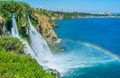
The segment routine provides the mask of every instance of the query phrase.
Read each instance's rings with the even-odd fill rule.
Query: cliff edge
[[[37,28],[38,30],[44,38],[48,43],[58,43],[62,40],[60,39],[59,39],[53,29],[53,25],[49,22],[49,18],[45,16],[37,14],[36,12],[35,14],[33,14],[32,18],[36,18],[36,20],[38,24],[36,25],[38,25]]]

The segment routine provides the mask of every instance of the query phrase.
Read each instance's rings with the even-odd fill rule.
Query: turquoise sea
[[[55,27],[55,31],[60,39],[61,38],[62,38],[62,42],[57,46],[65,49],[65,53],[60,53],[65,56],[66,54],[66,56],[71,55],[69,56],[68,65],[66,61],[66,65],[67,64],[69,68],[66,72],[62,73],[62,78],[120,78],[120,18],[77,18],[79,19],[74,19],[60,20],[54,21],[60,26],[56,28]]]

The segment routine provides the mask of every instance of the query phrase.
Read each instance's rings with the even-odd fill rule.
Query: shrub
[[[56,78],[50,73],[48,73],[40,66],[39,65],[35,59],[32,59],[30,55],[21,55],[15,54],[11,52],[7,52],[2,48],[0,46],[0,78]]]
[[[18,54],[22,54],[24,49],[24,45],[19,41],[19,39],[7,36],[4,36],[0,37],[0,47],[1,45],[4,50],[5,48],[5,50],[10,52],[11,51]]]

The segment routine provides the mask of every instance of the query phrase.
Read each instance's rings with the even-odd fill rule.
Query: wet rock
[[[47,71],[53,75],[57,77],[55,78],[60,78],[60,73],[55,69],[48,69]]]

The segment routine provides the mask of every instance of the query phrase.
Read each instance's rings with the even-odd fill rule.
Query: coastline
[[[95,16],[91,17],[87,16],[89,17],[78,17],[65,19],[64,18],[62,19],[56,19],[53,21],[60,20],[65,20],[74,19],[87,18],[120,18],[120,15],[119,17],[117,16],[118,17],[112,16]],[[57,24],[57,27],[54,28],[56,28],[60,26]]]
[[[39,32],[47,42],[48,44],[52,44],[51,45],[51,49],[50,46],[48,45],[48,46],[51,50],[52,47],[54,51],[55,49],[57,53],[57,51],[60,52],[58,51],[62,52],[63,51],[64,53],[64,49],[60,48],[57,47],[58,44],[62,42],[62,37],[61,39],[59,38],[58,37],[59,33],[58,35],[54,30],[55,28],[59,28],[59,24],[55,24],[55,21],[60,20],[64,20],[79,19],[85,19],[89,20],[90,17],[91,19],[98,18],[114,18],[119,19],[120,17],[120,16],[108,15],[110,16],[104,16],[100,15],[102,16],[97,15],[99,16],[94,16],[96,14],[93,14],[93,17],[92,15],[84,16],[80,15],[82,16],[74,16],[71,12],[70,19],[69,17],[67,18],[63,17],[66,15],[63,14],[59,16],[62,18],[60,18],[56,16],[55,17],[53,16],[55,18],[57,18],[53,20],[52,18],[52,13],[51,16],[48,10],[45,14],[43,10],[43,16],[41,12],[41,14],[36,13],[39,12],[37,11],[42,12],[42,10],[34,9],[36,8],[31,8],[33,11],[32,15],[31,13],[31,18],[32,24],[36,26],[36,28]],[[24,16],[28,14],[25,13],[28,11],[26,7],[26,10],[22,10],[25,11],[22,15],[22,17],[20,17],[19,13],[17,13],[15,14],[19,16],[19,20],[17,21],[19,29],[18,30],[20,31],[18,31],[23,38],[29,39],[28,34],[29,34],[28,31],[29,33],[28,23],[26,17]],[[46,75],[50,73],[51,74],[57,78],[60,78],[61,73],[55,69],[53,69],[49,68],[48,70],[44,70],[45,72],[49,72]],[[10,29],[8,28],[11,26],[9,26],[10,22],[9,24],[9,18],[6,18],[8,19],[4,19],[6,20],[1,22],[0,21],[0,26],[1,26],[0,30],[2,33],[3,34],[4,29],[3,27],[4,25],[8,27],[5,31],[9,31],[7,29]],[[3,24],[6,22],[4,21],[7,21],[8,25]],[[63,34],[65,34],[65,32],[62,29],[62,32],[64,32]],[[69,30],[70,30],[70,28],[66,28]],[[42,65],[38,65],[40,66],[42,67]],[[4,11],[3,14],[5,14]],[[9,16],[5,16],[8,17],[9,17]],[[9,13],[7,14],[9,15]],[[5,18],[4,16],[3,18]],[[17,16],[16,18],[18,18]],[[69,24],[68,26],[70,26]],[[66,29],[65,31],[67,31]],[[12,40],[11,42],[13,42]],[[46,49],[45,47],[44,49]],[[63,59],[62,61],[64,61]],[[44,69],[40,69],[42,70]],[[21,10],[20,11],[21,13]]]

